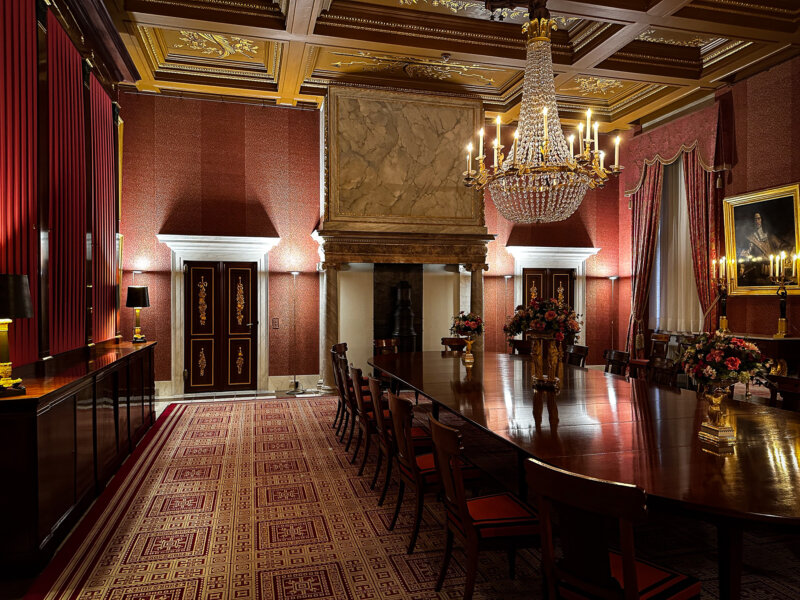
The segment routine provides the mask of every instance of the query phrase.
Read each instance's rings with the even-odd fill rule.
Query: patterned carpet
[[[281,600],[462,598],[465,557],[457,547],[442,594],[433,591],[444,545],[443,509],[433,498],[428,500],[416,551],[410,556],[405,551],[412,520],[413,494],[407,495],[396,531],[388,532],[397,487],[394,483],[384,507],[377,507],[377,492],[368,489],[373,465],[359,478],[330,427],[336,405],[333,398],[171,404],[159,420],[147,443],[137,450],[136,461],[130,459],[26,597],[66,600],[209,600],[236,599]],[[800,598],[799,546],[794,538],[766,534],[747,537],[747,571],[743,580],[747,598]],[[716,598],[714,530],[672,519],[652,524],[639,538],[657,549],[652,557],[703,580],[705,598]],[[538,553],[526,550],[518,556],[516,581],[508,580],[505,553],[482,552],[475,599],[541,598]]]

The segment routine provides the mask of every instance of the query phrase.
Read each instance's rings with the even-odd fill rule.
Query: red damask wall
[[[151,307],[142,311],[142,325],[149,339],[157,340],[156,380],[167,380],[170,376],[170,249],[157,241],[156,234],[279,236],[282,242],[270,252],[270,318],[279,317],[279,330],[270,329],[270,375],[318,373],[318,332],[319,326],[318,279],[316,273],[317,245],[310,237],[319,216],[319,117],[318,112],[125,93],[120,100],[124,122],[123,191],[121,231],[124,236],[124,260],[123,297],[134,269],[145,270],[135,281],[149,286]],[[286,272],[299,270],[297,300],[298,340],[290,340],[291,308],[291,277]],[[123,335],[129,340],[132,324],[132,310],[123,309]]]
[[[797,142],[800,137],[800,57],[744,81],[733,87],[734,129],[735,150],[733,167],[726,181],[726,195],[730,196],[782,185],[800,182],[800,149]],[[770,334],[776,332],[779,313],[777,298],[772,296],[735,296],[728,299],[729,324],[733,331]],[[789,335],[800,336],[800,296],[790,296],[788,302]]]

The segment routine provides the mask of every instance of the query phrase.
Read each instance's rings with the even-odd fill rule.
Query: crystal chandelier
[[[530,21],[522,27],[527,39],[527,55],[519,123],[510,152],[504,156],[500,138],[500,116],[496,121],[496,138],[492,146],[494,162],[490,167],[486,164],[484,152],[484,130],[479,131],[478,170],[473,170],[472,143],[467,146],[467,169],[464,174],[465,185],[481,190],[487,188],[498,211],[508,220],[518,223],[538,223],[564,221],[576,211],[588,190],[602,187],[612,174],[617,176],[622,168],[619,164],[619,136],[615,141],[615,159],[609,170],[605,165],[605,153],[599,149],[598,138],[599,123],[591,121],[591,110],[587,111],[585,129],[582,123],[577,127],[577,148],[575,134],[566,139],[560,125],[556,99],[550,37],[556,25],[545,6],[547,0],[532,0],[529,9]]]

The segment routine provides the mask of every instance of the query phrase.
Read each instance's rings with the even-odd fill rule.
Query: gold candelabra
[[[790,285],[795,283],[794,279],[786,276],[783,271],[777,276],[773,276],[770,278],[773,283],[778,286],[777,294],[779,298],[779,305],[780,315],[778,321],[778,331],[772,337],[776,339],[781,339],[787,336],[788,330],[787,309],[787,295],[786,284]]]

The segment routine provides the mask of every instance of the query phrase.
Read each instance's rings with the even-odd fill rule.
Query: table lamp
[[[28,279],[28,275],[0,274],[0,396],[7,396],[22,395],[26,393],[25,387],[21,385],[22,379],[12,379],[12,363],[10,359],[8,333],[9,324],[16,318],[29,318],[33,316],[33,310]]]
[[[127,288],[126,307],[131,307],[135,309],[135,325],[133,339],[133,343],[143,343],[147,341],[145,337],[141,332],[140,319],[140,310],[145,307],[149,307],[149,295],[147,286],[134,286],[132,285]]]

